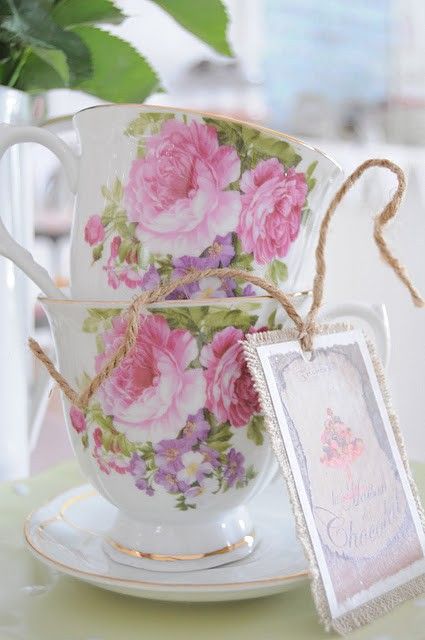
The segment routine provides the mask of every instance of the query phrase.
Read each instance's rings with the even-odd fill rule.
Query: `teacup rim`
[[[100,104],[88,106],[79,110],[70,116],[74,124],[78,116],[85,112],[97,109],[112,108],[139,107],[146,110],[159,111],[163,111],[173,113],[183,113],[204,116],[248,126],[282,139],[283,138],[306,148],[317,153],[330,162],[338,172],[335,176],[343,173],[342,167],[331,155],[295,136],[252,122],[217,113],[188,108],[177,107],[166,105],[162,105],[138,103],[125,103],[115,104]]]
[[[272,296],[260,295],[255,296],[239,296],[212,298],[161,300],[145,304],[149,307],[167,306],[200,306],[235,303],[252,303],[276,300]],[[117,300],[112,300],[76,298],[55,298],[39,294],[36,299],[42,304],[45,303],[62,304],[69,305],[73,304],[84,305],[90,305],[94,307],[97,305],[105,306],[107,305],[121,307],[126,307],[135,299]],[[285,292],[287,296],[293,298],[310,297],[312,294],[312,290],[303,290],[294,292]]]

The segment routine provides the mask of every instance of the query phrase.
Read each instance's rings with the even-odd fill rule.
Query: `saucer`
[[[104,550],[105,537],[116,516],[116,508],[99,495],[90,485],[83,485],[63,493],[32,513],[26,520],[24,534],[29,549],[39,560],[58,571],[105,589],[128,595],[156,600],[197,602],[239,600],[265,596],[289,590],[307,577],[306,561],[295,535],[294,522],[286,494],[282,489],[282,481],[277,477],[250,505],[258,541],[253,552],[243,559],[219,567],[183,572],[160,572],[141,569],[114,562]]]

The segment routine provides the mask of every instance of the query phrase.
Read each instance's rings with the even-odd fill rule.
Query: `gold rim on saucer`
[[[59,561],[44,552],[34,541],[30,529],[30,523],[33,516],[42,507],[38,507],[31,512],[25,520],[23,533],[26,543],[39,557],[44,559],[47,563],[72,575],[84,578],[94,578],[97,582],[102,581],[123,585],[136,585],[163,590],[170,588],[184,590],[190,589],[215,590],[235,588],[254,587],[268,584],[271,585],[306,578],[308,574],[307,570],[281,575],[244,581],[217,583],[184,583],[170,582],[162,583],[158,581],[141,580],[129,578],[122,578],[79,569]],[[62,520],[75,529],[82,531],[92,536],[105,539],[102,534],[77,526],[65,517],[66,510],[73,504],[98,494],[94,489],[71,497],[64,501],[55,515],[39,523],[36,528],[42,531],[51,523]],[[51,498],[43,506],[49,505],[55,498]]]

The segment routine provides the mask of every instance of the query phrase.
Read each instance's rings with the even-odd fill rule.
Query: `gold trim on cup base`
[[[113,547],[117,551],[136,558],[170,562],[179,561],[185,561],[198,560],[218,555],[222,555],[236,550],[246,545],[250,547],[254,544],[255,533],[250,534],[252,535],[246,535],[238,541],[234,543],[213,551],[193,554],[167,554],[149,553],[127,548],[119,543],[109,538],[105,538],[105,542]]]

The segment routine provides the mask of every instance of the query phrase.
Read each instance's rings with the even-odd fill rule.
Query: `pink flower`
[[[200,362],[206,369],[204,373],[206,382],[207,391],[206,408],[213,412],[220,422],[229,421],[235,427],[245,426],[250,420],[252,415],[260,412],[258,396],[253,385],[244,356],[242,347],[239,341],[245,337],[242,331],[231,326],[216,333],[211,343],[203,347],[200,358]]]
[[[96,447],[101,447],[103,442],[102,431],[100,428],[101,427],[96,427],[96,428],[93,433],[93,439]]]
[[[77,433],[79,434],[83,433],[86,429],[86,422],[85,417],[83,412],[73,405],[70,409],[69,413],[72,426]]]
[[[128,183],[125,188],[125,197],[129,220],[137,223],[136,233],[152,252],[175,254],[177,246],[180,255],[197,256],[213,242],[217,235],[224,235],[236,228],[241,208],[240,193],[226,190],[230,183],[238,179],[240,174],[240,159],[232,146],[219,146],[216,128],[193,121],[189,125],[171,118],[163,124],[161,132],[147,139],[147,155],[133,162]]]
[[[188,369],[189,364],[197,357],[197,342],[187,330],[170,328],[162,315],[148,315],[141,318],[139,331],[134,348],[99,389],[98,395],[105,414],[113,416],[118,423],[129,428],[151,429],[155,434],[155,439],[175,435],[191,414],[196,414],[205,401],[205,383],[200,369],[192,368]],[[127,325],[126,319],[120,316],[113,319],[111,329],[102,334],[106,350],[96,357],[96,368],[97,372],[121,344]]]
[[[364,452],[364,444],[362,439],[354,437],[350,428],[342,422],[340,418],[334,415],[332,409],[328,408],[325,422],[325,426],[320,439],[323,445],[323,454],[320,459],[321,463],[330,467],[346,469],[348,472],[350,465]]]
[[[92,215],[88,220],[85,227],[84,234],[85,240],[90,246],[95,245],[101,243],[105,237],[105,232],[102,223],[100,215]]]
[[[237,230],[244,250],[249,253],[253,253],[258,264],[265,264],[274,259],[286,256],[291,244],[297,237],[300,226],[302,209],[305,203],[307,194],[307,186],[304,173],[298,173],[292,168],[286,170],[276,157],[259,162],[255,169],[245,171],[241,177],[242,205],[242,210]]]

